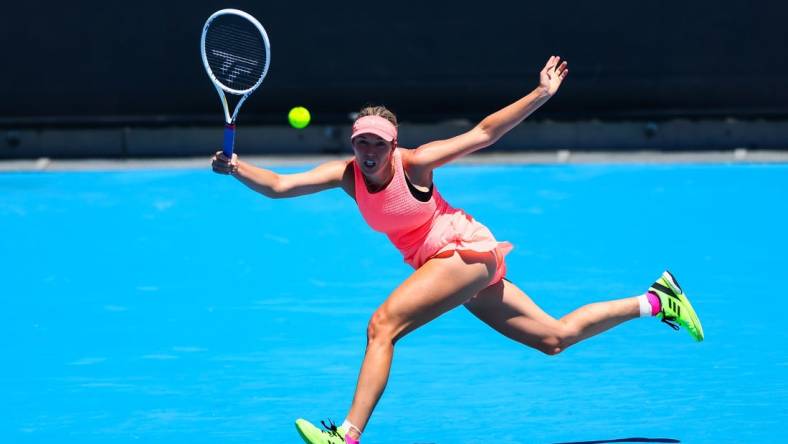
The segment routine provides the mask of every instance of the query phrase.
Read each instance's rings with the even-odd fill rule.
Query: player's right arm
[[[308,171],[294,174],[279,174],[240,160],[234,154],[232,162],[219,151],[212,159],[212,168],[215,173],[231,175],[253,190],[270,198],[284,198],[293,197],[316,193],[324,190],[341,187],[349,194],[348,183],[353,176],[348,177],[349,166],[353,159],[337,160],[326,162]]]

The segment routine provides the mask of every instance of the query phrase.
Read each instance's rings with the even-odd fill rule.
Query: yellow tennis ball
[[[295,128],[300,129],[304,128],[309,125],[311,118],[310,112],[306,108],[298,106],[291,109],[288,114],[288,119],[291,126]]]

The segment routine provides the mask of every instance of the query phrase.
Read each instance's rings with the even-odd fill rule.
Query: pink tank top
[[[489,251],[498,247],[498,243],[487,229],[461,210],[453,208],[444,200],[433,184],[432,198],[426,202],[419,201],[411,193],[405,178],[400,149],[395,149],[392,158],[394,166],[394,176],[385,189],[371,194],[367,189],[363,174],[353,159],[356,202],[363,217],[373,230],[385,233],[402,254],[406,262],[415,268],[419,267],[435,254],[452,247],[478,249]]]

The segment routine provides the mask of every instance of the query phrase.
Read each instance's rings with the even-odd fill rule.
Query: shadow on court
[[[630,438],[613,439],[605,440],[583,441],[574,442],[570,442],[554,443],[555,444],[594,444],[617,443],[680,443],[680,440],[668,438],[653,438],[634,437]]]

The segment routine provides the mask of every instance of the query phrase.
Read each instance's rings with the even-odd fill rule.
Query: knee
[[[543,353],[549,356],[554,356],[564,351],[564,346],[559,337],[550,336],[552,337],[544,338],[537,348],[537,349]]]
[[[540,348],[540,351],[549,356],[553,356],[557,355],[563,351],[563,350],[565,350],[558,346],[546,346]]]
[[[394,344],[396,336],[391,316],[383,309],[377,309],[369,320],[367,328],[367,344],[385,343]]]
[[[556,329],[543,339],[537,348],[546,355],[554,356],[559,354],[575,343],[578,333],[572,326],[562,323]]]

